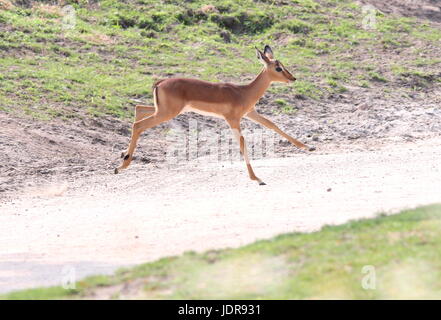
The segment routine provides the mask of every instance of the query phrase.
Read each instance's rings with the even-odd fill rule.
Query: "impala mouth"
[[[286,75],[285,77],[286,81],[286,83],[288,83],[296,81],[296,78],[294,76],[290,75]]]

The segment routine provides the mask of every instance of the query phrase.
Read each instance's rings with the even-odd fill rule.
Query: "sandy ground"
[[[299,154],[289,158],[261,159],[253,162],[256,173],[268,184],[262,187],[247,179],[245,165],[240,162],[211,163],[189,162],[176,166],[135,164],[122,174],[114,175],[107,171],[69,182],[55,181],[47,185],[29,188],[0,204],[0,292],[36,286],[61,284],[68,270],[73,270],[78,279],[90,274],[109,273],[120,267],[141,263],[191,250],[199,251],[216,248],[235,247],[286,232],[297,231],[314,231],[327,224],[338,224],[353,219],[372,216],[380,212],[392,212],[402,209],[441,201],[441,138],[404,143],[369,151]]]

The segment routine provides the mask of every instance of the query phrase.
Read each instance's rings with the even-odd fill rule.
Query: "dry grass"
[[[101,45],[108,45],[115,44],[115,39],[111,37],[101,33],[93,32],[94,33],[83,35],[80,37],[83,38],[83,39],[94,44]]]
[[[0,9],[6,10],[10,10],[14,8],[14,5],[8,0],[0,0]]]
[[[34,9],[39,12],[55,16],[62,17],[61,8],[59,5],[54,5],[38,3],[34,3],[33,6]]]

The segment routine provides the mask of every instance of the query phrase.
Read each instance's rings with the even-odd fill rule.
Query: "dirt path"
[[[119,176],[104,172],[71,183],[59,182],[37,188],[31,188],[21,195],[0,205],[0,292],[40,285],[61,284],[65,266],[74,267],[78,279],[90,274],[111,272],[118,267],[140,263],[190,250],[204,250],[214,248],[235,247],[284,232],[316,230],[326,224],[339,224],[351,219],[371,216],[381,211],[391,212],[403,208],[441,201],[441,138],[412,143],[407,143],[374,151],[319,154],[300,154],[290,158],[268,159],[254,161],[255,170],[268,185],[260,186],[247,180],[243,163],[219,163],[205,164],[189,163],[172,168],[136,165]]]

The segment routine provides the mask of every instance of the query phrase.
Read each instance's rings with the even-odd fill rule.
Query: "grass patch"
[[[259,241],[241,248],[212,251],[201,253],[188,252],[178,257],[170,257],[129,269],[120,269],[115,275],[90,277],[78,282],[76,290],[64,290],[59,287],[41,288],[15,292],[4,295],[2,299],[35,299],[82,298],[94,295],[106,294],[103,298],[209,299],[324,299],[328,298],[363,299],[426,298],[441,299],[441,257],[438,252],[441,239],[441,204],[404,211],[392,216],[382,215],[376,218],[350,222],[339,226],[328,226],[317,232],[307,234],[299,233],[284,234],[269,240]],[[375,289],[366,289],[361,285],[368,273],[372,276],[375,271]],[[120,291],[123,285],[125,295]]]
[[[153,0],[128,1],[102,0],[98,7],[87,1],[68,1],[75,7],[76,27],[67,30],[63,28],[63,12],[61,7],[48,2],[34,2],[32,7],[17,6],[0,12],[0,72],[2,85],[0,89],[0,108],[28,114],[31,108],[43,118],[65,117],[66,112],[77,116],[108,115],[121,118],[132,118],[133,98],[151,102],[151,84],[158,79],[172,76],[195,77],[213,81],[228,81],[240,83],[259,72],[260,66],[255,58],[254,46],[272,45],[276,55],[300,79],[295,84],[296,92],[291,92],[287,99],[295,99],[295,95],[318,99],[327,99],[319,88],[323,80],[316,75],[336,74],[328,85],[331,91],[344,90],[344,84],[355,83],[360,74],[373,81],[370,86],[379,86],[386,80],[384,76],[368,75],[365,69],[366,61],[360,61],[364,54],[380,50],[391,51],[417,43],[422,53],[429,46],[439,45],[440,31],[426,24],[416,23],[415,19],[395,17],[379,14],[376,31],[362,29],[363,9],[351,0],[325,0],[321,1],[305,0],[282,1],[220,0],[208,5],[203,0],[158,2]],[[415,68],[423,73],[437,58],[429,56],[416,62]],[[373,61],[371,71],[378,70],[381,65],[396,61]],[[410,58],[401,53],[404,60],[415,62],[414,57]],[[385,55],[382,59],[395,59],[395,55]]]
[[[370,80],[380,82],[387,82],[388,80],[383,76],[377,72],[373,71],[368,72],[368,74],[370,78]]]
[[[281,113],[288,114],[292,114],[298,111],[297,110],[297,109],[289,104],[286,100],[282,99],[278,99],[274,100],[275,103],[278,107],[279,112]]]

